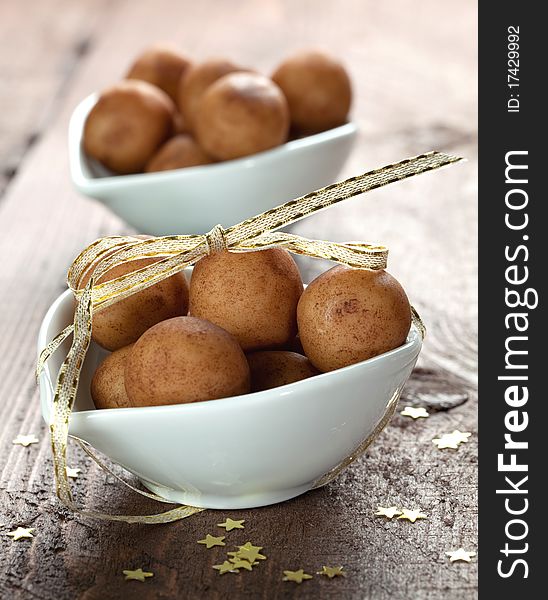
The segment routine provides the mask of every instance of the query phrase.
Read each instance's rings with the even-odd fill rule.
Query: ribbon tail
[[[412,323],[416,328],[419,332],[423,340],[426,337],[427,329],[422,319],[416,309],[412,305],[411,307]]]
[[[35,371],[35,378],[38,380],[45,365],[49,359],[62,344],[74,331],[74,325],[72,324],[68,326],[52,340],[47,345],[41,352],[38,359]]]
[[[347,199],[396,182],[430,171],[437,169],[465,160],[459,157],[439,152],[433,151],[390,164],[385,166],[325,187],[300,197],[226,229],[225,233],[229,246],[237,245],[241,241],[248,240],[267,232],[271,232],[296,222],[310,215]]]

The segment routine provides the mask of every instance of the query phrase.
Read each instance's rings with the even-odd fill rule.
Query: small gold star
[[[440,449],[444,449],[448,448],[453,449],[458,449],[460,444],[468,441],[468,439],[471,435],[471,433],[463,432],[458,431],[460,430],[454,430],[453,432],[448,434],[444,434],[439,438],[435,438],[431,441]]]
[[[34,528],[27,528],[17,527],[17,530],[12,531],[5,534],[13,538],[13,542],[19,540],[23,538],[32,538],[35,536],[30,532],[34,531]]]
[[[225,561],[221,564],[217,565],[213,565],[213,568],[219,571],[219,574],[222,575],[228,572],[233,573],[238,573],[240,572],[236,569],[234,564],[228,561]]]
[[[401,511],[397,509],[398,508],[394,506],[386,508],[381,506],[378,506],[377,512],[374,514],[377,516],[384,516],[388,518],[388,519],[392,519],[394,516],[401,515]]]
[[[451,435],[460,443],[464,443],[469,441],[469,439],[472,434],[469,432],[462,432],[458,430],[454,430]]]
[[[317,574],[324,575],[331,579],[337,576],[345,576],[345,572],[343,572],[343,568],[342,566],[334,567],[324,566],[323,565],[322,570],[323,571],[317,572]]]
[[[225,522],[217,524],[218,528],[219,527],[225,528],[227,532],[232,530],[235,529],[244,529],[243,522],[244,524],[245,520],[233,520],[230,518],[226,518]]]
[[[312,579],[311,575],[304,573],[303,569],[299,569],[298,571],[291,571],[287,570],[283,571],[284,574],[283,581],[292,581],[299,584],[304,580]]]
[[[236,557],[235,557],[229,560],[229,562],[233,565],[234,570],[235,569],[243,568],[251,572],[252,568],[252,567],[251,563],[246,560],[241,559]],[[256,564],[258,563],[253,563]]]
[[[471,562],[471,558],[476,556],[476,552],[467,552],[462,548],[457,549],[459,550],[446,552],[445,553],[450,559],[451,564],[456,561],[462,561],[470,563]]]
[[[146,578],[154,577],[152,572],[145,572],[140,568],[136,570],[123,570],[123,574],[125,575],[125,581],[134,580],[144,582]]]
[[[39,439],[33,434],[23,435],[25,434],[18,434],[12,442],[14,444],[18,444],[27,447],[31,444],[38,443]]]
[[[251,563],[249,559],[244,557],[240,557],[238,552],[229,552],[228,555],[233,555],[227,560],[233,564],[234,564],[239,561],[242,560],[249,564],[253,566],[259,565],[260,563],[256,560],[252,562]],[[266,559],[266,557],[263,558]],[[263,555],[258,555],[261,556]]]
[[[72,478],[77,478],[82,469],[78,468],[72,468],[67,466],[66,469],[67,477]]]
[[[406,406],[403,411],[400,412],[401,415],[410,417],[414,419],[423,418],[429,417],[429,414],[424,407],[414,407]]]
[[[237,547],[241,550],[243,549],[247,550],[254,551],[258,552],[264,548],[262,547],[254,546],[251,542],[247,541],[244,545]]]
[[[238,546],[239,550],[234,552],[227,552],[228,555],[238,559],[242,559],[248,561],[249,563],[253,563],[258,560],[266,560],[267,557],[260,553],[263,547],[258,547],[251,544],[251,542],[248,542],[242,546]]]
[[[224,540],[226,536],[221,536],[217,537],[207,534],[205,539],[197,541],[197,543],[206,545],[206,548],[209,549],[215,546],[225,546]]]
[[[420,509],[412,510],[402,508],[402,514],[396,518],[399,519],[406,519],[414,523],[418,519],[427,519],[427,515],[420,512]]]

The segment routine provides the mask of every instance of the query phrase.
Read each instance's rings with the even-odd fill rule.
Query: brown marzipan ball
[[[233,72],[245,70],[232,62],[221,58],[212,58],[200,63],[193,65],[187,72],[184,78],[180,83],[177,102],[180,112],[184,118],[187,127],[192,130],[194,126],[196,114],[201,103],[202,96],[209,86],[225,75]]]
[[[253,392],[265,390],[288,384],[311,377],[320,373],[305,356],[293,352],[283,351],[258,351],[247,355],[247,359],[250,367],[251,379],[251,391]]]
[[[224,328],[236,338],[245,351],[283,346],[293,338],[297,332],[296,321],[296,307],[303,290],[303,285],[297,265],[289,253],[281,247],[257,251],[237,253],[225,251],[214,253],[199,260],[193,271],[190,287],[190,314],[210,321]]]
[[[96,408],[100,409],[111,408],[125,408],[131,406],[125,389],[124,378],[124,374],[127,358],[131,350],[133,345],[129,345],[113,352],[103,360],[94,373],[91,384],[91,395]]]
[[[306,289],[300,299],[297,311],[299,334],[306,355],[315,367],[324,373],[365,360],[398,347],[405,342],[411,326],[411,310],[407,295],[397,280],[383,269],[377,271],[337,266],[320,275]]]
[[[145,168],[145,172],[151,172],[168,170],[210,164],[212,160],[201,148],[190,135],[185,134],[177,135],[170,139],[158,150],[147,164]]]
[[[120,174],[136,173],[142,171],[145,165],[158,148],[173,133],[175,108],[173,103],[167,94],[155,86],[146,82],[132,79],[120,82],[103,91],[88,115],[84,126],[83,139],[84,150],[88,156],[97,160],[110,170]]]
[[[163,44],[158,44],[147,49],[136,59],[126,75],[126,79],[136,79],[145,81],[158,87],[168,94],[172,100],[176,103],[180,84],[191,64],[191,62],[180,53],[176,48]]]
[[[125,386],[132,406],[150,406],[185,403],[224,398],[249,393],[249,368],[244,354],[235,339],[223,329],[207,321],[193,317],[177,317],[159,323],[145,332],[135,344],[127,360],[125,374]]]
[[[188,284],[184,275],[180,272],[156,284],[119,301],[93,314],[92,331],[92,339],[101,346],[112,351],[128,345],[134,342],[148,329],[157,323],[166,319],[187,314],[189,293]],[[160,259],[154,258],[136,260],[116,266],[105,273],[96,283],[103,283],[144,267]],[[92,274],[87,273],[78,286],[83,289]]]
[[[298,52],[281,63],[273,74],[272,78],[282,90],[288,101],[292,126],[299,130],[311,133],[322,131],[341,125],[347,120],[352,98],[351,84],[350,79],[345,69],[339,61],[324,52],[312,50]]]
[[[219,160],[230,160],[270,149],[283,143],[287,140],[289,128],[289,113],[286,99],[278,86],[266,77],[253,73],[233,73],[223,77],[210,86],[203,96],[201,104],[196,115],[195,128],[196,139],[208,154]]]

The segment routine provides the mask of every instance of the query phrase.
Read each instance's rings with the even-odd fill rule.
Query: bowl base
[[[225,495],[227,496],[205,494],[198,492],[187,492],[179,490],[175,490],[143,480],[141,480],[142,484],[152,492],[168,500],[182,504],[207,509],[228,510],[247,509],[260,507],[274,504],[285,501],[300,495],[308,491],[312,488],[312,483],[280,491],[270,492],[261,492],[235,496]]]

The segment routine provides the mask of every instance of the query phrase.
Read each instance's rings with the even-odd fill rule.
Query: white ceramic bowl
[[[140,478],[146,487],[165,498],[194,506],[219,509],[251,508],[284,501],[310,490],[321,477],[344,460],[369,436],[398,397],[413,368],[421,348],[421,336],[412,328],[407,342],[399,348],[366,361],[335,371],[274,389],[231,398],[171,406],[95,410],[88,390],[92,375],[105,352],[92,342],[85,362],[74,410],[70,420],[70,433],[84,440]],[[53,304],[43,320],[38,341],[39,351],[73,319],[73,303],[70,291],[66,291]],[[64,352],[60,349],[50,360],[40,379],[41,406],[44,419],[49,425],[54,385]]]
[[[93,94],[82,101],[73,112],[69,127],[69,156],[72,181],[81,193],[99,200],[140,232],[155,235],[206,233],[217,224],[227,227],[333,182],[347,159],[357,132],[356,124],[351,123],[314,135],[292,141],[274,149],[241,159],[211,165],[153,173],[126,175],[114,175],[85,155],[82,146],[82,132],[87,115],[97,100],[97,95]]]

